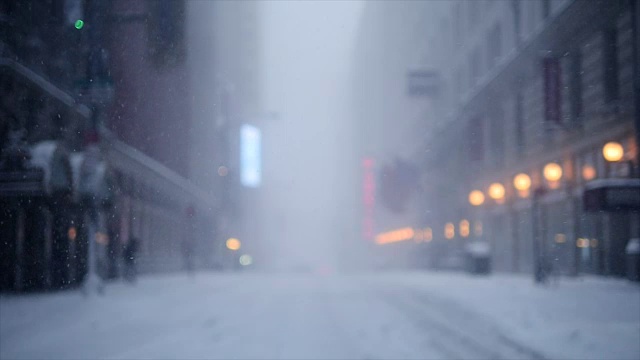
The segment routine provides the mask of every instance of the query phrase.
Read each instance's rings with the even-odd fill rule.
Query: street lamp
[[[556,163],[549,163],[544,167],[543,172],[543,174],[546,180],[550,182],[555,182],[559,181],[562,177],[563,173],[563,171],[560,165]]]
[[[559,180],[563,177],[563,172],[562,168],[559,164],[551,162],[547,164],[543,169],[543,175],[548,182],[551,189],[557,189],[559,186]]]
[[[541,198],[547,193],[547,189],[542,185],[534,190],[531,210],[532,220],[532,232],[534,260],[534,281],[537,283],[544,283],[548,277],[549,267],[549,260],[547,259],[546,248],[541,229],[541,214],[544,210],[540,205]],[[549,188],[556,189],[559,187],[559,181],[562,179],[563,173],[562,167],[556,163],[552,162],[545,165],[543,169],[543,176],[549,184]]]
[[[479,206],[483,204],[485,200],[485,197],[481,190],[474,190],[469,193],[468,199],[470,204],[474,206]]]
[[[603,156],[606,161],[610,163],[626,163],[627,168],[625,169],[627,173],[626,174],[633,178],[637,178],[640,177],[640,160],[639,162],[636,155],[635,166],[634,163],[634,157],[632,153],[625,153],[625,148],[618,142],[612,141],[605,144],[602,149]],[[619,172],[617,175],[618,176],[622,175]]]
[[[226,242],[226,246],[229,250],[236,251],[240,249],[241,245],[241,243],[238,239],[234,238],[229,238]]]
[[[528,174],[523,173],[519,173],[514,177],[513,181],[514,187],[518,190],[518,194],[522,197],[527,197],[529,194],[529,190],[531,186],[531,179]]]
[[[602,152],[605,159],[610,162],[618,162],[624,159],[624,147],[619,143],[614,141],[606,143],[603,147]]]
[[[591,165],[587,164],[582,167],[582,178],[586,181],[590,181],[596,178],[597,174],[596,169]]]
[[[492,183],[489,187],[488,192],[489,196],[494,200],[499,203],[501,203],[504,201],[505,193],[505,189],[503,185],[499,183],[495,182],[497,183]]]

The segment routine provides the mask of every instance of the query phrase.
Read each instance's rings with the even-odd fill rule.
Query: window
[[[457,47],[458,46],[462,43],[462,20],[461,9],[461,5],[459,2],[455,4],[454,13],[454,23],[453,27],[454,31],[454,41]]]
[[[582,58],[579,49],[576,49],[570,53],[570,65],[569,90],[570,112],[571,120],[574,124],[580,121],[582,114]]]
[[[550,0],[542,0],[542,10],[543,18],[545,19],[549,17],[550,13]]]
[[[516,151],[518,156],[523,156],[525,147],[524,128],[524,98],[522,92],[519,90],[516,96],[515,121],[515,129]]]
[[[484,125],[482,117],[475,117],[470,119],[468,129],[469,159],[472,161],[476,161],[481,162],[484,158]]]
[[[604,31],[603,38],[603,60],[604,70],[603,74],[604,88],[604,97],[606,103],[610,103],[619,99],[619,85],[617,53],[617,31],[615,28],[611,28]]]
[[[469,1],[468,3],[467,1],[468,7],[467,6],[468,12],[469,28],[472,29],[474,28],[477,22],[479,10],[480,10],[478,5],[482,5],[477,1]]]
[[[497,61],[502,55],[502,39],[501,28],[500,24],[496,24],[489,32],[487,38],[487,68],[490,69],[496,65]]]
[[[536,2],[532,1],[527,1],[525,2],[528,6],[523,10],[526,14],[527,27],[526,27],[528,35],[532,33],[536,27]]]
[[[481,74],[481,63],[480,50],[476,48],[470,55],[469,61],[470,63],[470,75],[471,85],[474,86],[477,84]]]
[[[183,0],[159,0],[148,3],[150,16],[148,24],[148,39],[150,58],[160,67],[176,65],[184,60],[186,52],[184,40],[184,22],[186,5]]]
[[[496,167],[500,167],[504,165],[505,143],[503,113],[501,109],[496,110],[490,120],[490,127],[489,132],[491,159],[492,165]]]

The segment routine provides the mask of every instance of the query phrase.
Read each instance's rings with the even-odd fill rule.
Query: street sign
[[[417,69],[408,70],[407,77],[407,90],[409,95],[418,97],[423,96],[433,96],[437,94],[440,88],[440,75],[436,70],[427,68],[421,68]]]

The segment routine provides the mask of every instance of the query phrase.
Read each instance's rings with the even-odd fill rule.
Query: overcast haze
[[[278,265],[296,265],[309,264],[313,266],[334,262],[335,241],[340,241],[340,222],[347,214],[341,214],[340,200],[345,194],[347,182],[340,180],[340,174],[346,165],[344,154],[352,151],[347,140],[350,123],[346,102],[348,77],[347,72],[354,35],[362,3],[347,1],[296,2],[276,1],[263,4],[264,87],[263,92],[265,108],[278,114],[278,119],[266,125],[264,144],[265,148],[264,171],[265,175],[266,237],[273,244]]]

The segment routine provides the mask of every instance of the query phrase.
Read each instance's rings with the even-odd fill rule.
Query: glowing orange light
[[[424,240],[424,238],[422,230],[416,230],[414,235],[414,239],[416,242],[420,242]]]
[[[488,190],[488,193],[491,198],[495,200],[500,200],[504,199],[505,193],[505,189],[503,185],[499,183],[495,183],[491,184]]]
[[[445,229],[444,234],[446,239],[453,239],[455,236],[455,227],[453,223],[448,223],[445,225]]]
[[[592,180],[597,177],[596,169],[591,165],[584,165],[582,169],[582,176],[584,180],[588,181]]]
[[[236,251],[240,249],[241,247],[241,243],[238,239],[234,238],[229,238],[226,242],[226,246],[229,250]]]
[[[75,227],[73,226],[68,229],[68,237],[71,241],[75,241],[77,237],[77,231]]]
[[[610,162],[617,162],[622,160],[624,156],[624,151],[623,147],[620,143],[616,142],[609,142],[604,145],[602,152],[605,159]]]
[[[566,241],[566,235],[564,234],[559,233],[554,236],[554,238],[555,242],[560,244],[561,243],[565,243]]]
[[[559,181],[562,177],[563,173],[562,167],[559,164],[555,163],[550,163],[546,165],[545,166],[543,170],[543,174],[546,180],[550,182],[555,182]]]
[[[583,238],[578,238],[576,242],[576,246],[579,248],[588,248],[590,244],[589,243],[589,239]]]
[[[513,183],[515,188],[520,191],[525,191],[530,189],[531,185],[531,179],[528,174],[522,173],[518,173],[514,178]]]
[[[409,227],[404,228],[388,232],[382,233],[376,236],[375,242],[380,245],[397,242],[409,240],[413,239],[415,235],[415,231]]]
[[[459,232],[462,237],[468,237],[470,233],[470,224],[468,220],[464,219],[465,220],[460,221],[459,226]]]
[[[474,190],[469,193],[468,199],[470,204],[474,206],[479,206],[483,204],[485,199],[484,194],[479,190]]]

